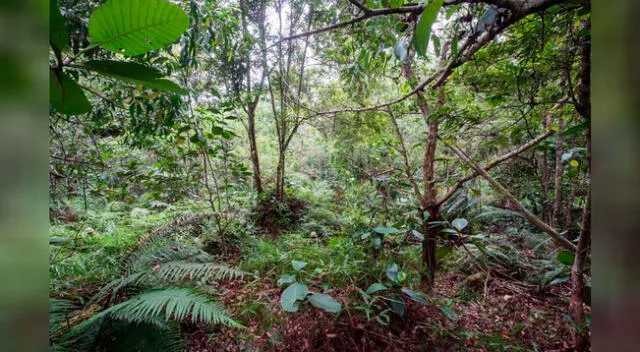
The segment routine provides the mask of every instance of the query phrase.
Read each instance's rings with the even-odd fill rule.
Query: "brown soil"
[[[569,351],[571,327],[564,317],[567,312],[568,285],[558,285],[544,292],[507,281],[495,280],[489,281],[486,300],[482,292],[478,292],[478,298],[469,302],[454,301],[452,308],[458,316],[458,321],[449,320],[435,305],[425,305],[406,299],[405,318],[394,317],[388,327],[384,327],[373,319],[368,321],[362,312],[354,309],[354,303],[361,301],[355,288],[337,288],[328,292],[343,305],[343,311],[338,316],[302,303],[298,312],[289,314],[280,308],[279,299],[282,288],[277,287],[274,282],[264,280],[251,283],[240,281],[225,283],[220,287],[222,303],[246,325],[245,329],[214,329],[203,325],[187,327],[184,335],[189,342],[189,352],[214,351],[458,351],[504,351],[529,350],[558,351]],[[439,277],[431,297],[438,299],[455,298],[463,278],[453,275]],[[254,313],[249,313],[248,306],[253,307]]]

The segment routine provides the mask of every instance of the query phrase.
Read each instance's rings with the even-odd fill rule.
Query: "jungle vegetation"
[[[591,213],[590,2],[586,0],[191,0],[50,0],[49,72],[50,348],[57,351],[386,351],[470,350],[493,351],[590,350],[590,224]]]

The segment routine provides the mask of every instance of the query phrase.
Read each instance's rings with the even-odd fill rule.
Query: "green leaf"
[[[371,244],[374,248],[380,248],[382,242],[380,237],[378,236],[374,237],[370,238]]]
[[[448,245],[443,245],[445,246],[441,246],[436,249],[436,260],[440,260],[444,258],[449,254],[451,253],[453,247]]]
[[[407,45],[404,39],[400,38],[396,43],[394,47],[394,53],[396,57],[400,62],[404,62],[407,60],[408,54]]]
[[[129,56],[136,56],[157,49],[165,47],[173,42],[183,34],[189,25],[189,17],[180,7],[166,0],[108,0],[99,7],[93,14],[90,19],[88,28],[91,42],[113,52]]]
[[[295,312],[298,310],[299,304],[297,301],[303,299],[307,295],[308,291],[308,286],[295,282],[284,290],[282,294],[280,299],[280,303],[282,307],[285,311],[291,312]]]
[[[415,238],[421,241],[425,240],[424,239],[424,235],[421,233],[415,230],[412,230],[412,234],[413,234]]]
[[[575,125],[566,129],[566,130],[561,133],[561,136],[569,136],[574,135],[581,131],[585,129],[589,126],[589,122],[584,122],[577,125]]]
[[[443,0],[435,0],[427,5],[420,17],[417,24],[413,40],[413,44],[416,51],[420,56],[425,57],[426,55],[428,45],[431,32],[431,28],[437,17],[439,11],[443,4]]]
[[[404,0],[390,0],[390,7],[393,8],[397,8],[401,7],[404,3]]]
[[[404,302],[401,299],[397,294],[393,294],[391,298],[391,308],[393,312],[401,316],[404,316],[405,308]]]
[[[91,110],[91,106],[80,86],[67,74],[63,72],[55,72],[54,70],[50,70],[50,105],[58,112],[70,115],[76,115],[86,113]]]
[[[393,227],[377,227],[373,229],[376,232],[382,234],[391,234],[399,232],[397,231],[399,230]]]
[[[427,302],[424,297],[426,296],[424,293],[416,291],[411,290],[406,288],[402,288],[401,291],[406,294],[413,300],[419,303],[423,304],[427,304]]]
[[[293,260],[292,259],[291,263],[294,269],[294,270],[299,271],[306,267],[308,263],[303,261]]]
[[[468,222],[466,219],[462,218],[456,218],[458,219],[454,219],[451,223],[453,227],[460,231],[468,226]]]
[[[451,307],[444,305],[437,306],[445,316],[449,319],[453,321],[459,320],[457,315],[451,308]]]
[[[175,83],[169,80],[165,79],[159,79],[152,81],[144,82],[143,85],[146,88],[157,90],[166,91],[182,95],[188,94],[188,90],[186,90]]]
[[[307,299],[313,306],[320,308],[328,312],[333,313],[337,313],[341,311],[341,304],[328,295],[319,293],[315,293],[310,295]]]
[[[55,46],[58,50],[62,51],[68,47],[69,39],[68,30],[66,26],[64,17],[62,16],[58,7],[56,0],[50,0],[49,9],[49,29],[50,31],[49,36],[51,45]]]
[[[54,238],[50,238],[49,243],[50,244],[60,244],[69,242],[74,240],[71,238],[60,238],[56,237]]]
[[[82,67],[92,71],[97,72],[103,75],[127,81],[140,82],[152,81],[162,77],[162,73],[158,70],[152,67],[133,62],[118,61],[110,60],[92,60],[81,63]]]
[[[395,263],[391,263],[386,269],[386,274],[389,279],[394,282],[398,282],[399,281],[398,276],[398,265]]]
[[[575,258],[575,254],[568,251],[564,250],[557,253],[557,260],[561,263],[568,266],[573,265]]]
[[[384,284],[380,283],[375,283],[371,285],[370,285],[368,289],[364,292],[367,294],[372,294],[376,292],[382,291],[387,289],[387,288]]]
[[[280,286],[286,284],[290,284],[296,282],[296,275],[294,274],[290,274],[292,275],[284,275],[280,277],[277,281],[277,285]]]

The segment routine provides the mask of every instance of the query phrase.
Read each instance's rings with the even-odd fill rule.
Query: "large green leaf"
[[[75,115],[89,112],[91,110],[91,106],[84,93],[80,87],[70,76],[63,72],[57,72],[53,70],[50,70],[50,105],[58,112],[70,115]]]
[[[319,293],[314,293],[307,298],[310,303],[314,306],[322,309],[328,312],[337,313],[341,311],[341,304],[328,295]]]
[[[364,292],[369,295],[379,291],[386,290],[387,288],[384,284],[380,283],[375,283],[371,285],[370,285],[368,289]]]
[[[103,75],[116,78],[125,81],[143,85],[146,88],[171,92],[183,95],[189,93],[171,80],[161,79],[162,73],[158,70],[152,67],[132,62],[117,61],[111,60],[91,60],[80,64],[84,68],[99,73]]]
[[[294,270],[299,271],[306,267],[308,263],[303,261],[293,260],[292,259],[291,263],[294,269]]]
[[[296,282],[291,285],[285,289],[281,295],[280,302],[282,307],[285,311],[292,312],[297,312],[299,304],[298,301],[302,299],[307,295],[308,291],[307,286]]]
[[[468,222],[466,219],[462,218],[455,218],[451,223],[453,227],[459,231],[467,227],[468,223]]]
[[[575,258],[575,254],[568,251],[564,250],[559,252],[558,251],[557,257],[558,261],[563,264],[568,266],[573,265]]]
[[[50,44],[54,46],[59,50],[63,50],[67,48],[69,40],[68,31],[66,26],[64,17],[62,16],[58,7],[56,0],[50,0],[49,9],[49,24]]]
[[[117,78],[122,80],[138,82],[143,81],[150,81],[162,78],[162,74],[158,69],[134,62],[129,62],[109,60],[91,60],[81,64],[81,66],[89,70],[111,77]]]
[[[414,47],[417,53],[422,56],[426,56],[432,26],[436,19],[439,11],[443,4],[443,0],[434,0],[428,4],[419,18],[414,35],[413,42]]]
[[[157,90],[167,91],[182,95],[188,94],[188,91],[178,85],[172,81],[165,79],[158,79],[153,81],[141,82],[145,88]]]
[[[373,229],[376,232],[382,234],[391,234],[399,232],[397,231],[399,230],[393,227],[377,227]]]
[[[95,11],[89,20],[89,34],[94,45],[98,45],[108,50],[128,56],[140,55],[152,50],[165,47],[173,42],[183,34],[189,25],[189,19],[185,12],[178,6],[166,0],[108,0]]]

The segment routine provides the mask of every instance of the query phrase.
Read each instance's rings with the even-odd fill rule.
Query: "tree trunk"
[[[256,139],[255,126],[255,111],[256,105],[250,105],[248,111],[248,136],[250,147],[250,157],[253,169],[253,179],[255,190],[260,194],[264,192],[262,184],[260,166]]]
[[[585,325],[584,312],[584,278],[583,273],[590,242],[591,188],[591,131],[590,126],[586,130],[587,144],[587,156],[586,160],[588,189],[583,216],[583,221],[578,243],[575,253],[575,260],[571,272],[571,276],[572,292],[570,300],[570,313],[573,320],[576,325],[580,330],[573,330],[574,349],[579,352],[586,351],[589,349],[589,334]],[[581,81],[579,88],[579,99],[576,109],[589,125],[590,123],[591,114],[590,103],[590,21],[583,21],[583,27],[587,29],[587,36],[582,40]]]
[[[285,177],[285,161],[286,163],[285,155],[285,151],[280,148],[278,159],[278,163],[276,173],[276,184],[275,197],[277,201],[283,202],[285,199],[284,181]]]
[[[556,134],[555,142],[556,146],[555,151],[555,166],[554,189],[554,202],[551,225],[557,228],[561,227],[562,219],[562,181],[564,170],[561,158],[564,151],[563,144],[562,146],[563,140],[560,132],[564,126],[564,121],[560,117],[558,127],[559,133]]]

